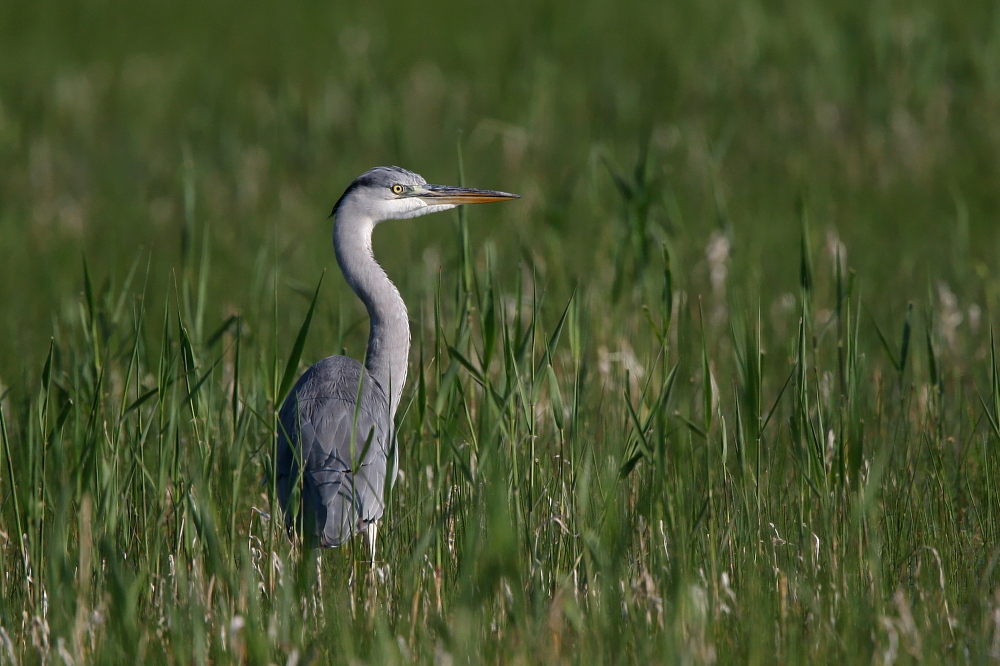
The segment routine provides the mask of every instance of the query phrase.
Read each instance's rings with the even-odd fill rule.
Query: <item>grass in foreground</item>
[[[669,260],[641,279],[661,300],[626,317],[613,336],[589,307],[600,295],[578,290],[567,303],[549,302],[530,279],[508,286],[496,282],[489,266],[465,262],[414,310],[414,372],[401,424],[402,463],[374,569],[365,562],[363,543],[320,554],[300,551],[283,536],[266,479],[282,376],[300,360],[281,358],[258,320],[207,313],[200,294],[211,260],[183,276],[164,312],[146,311],[137,269],[122,286],[97,289],[87,267],[78,318],[60,323],[32,396],[3,405],[1,652],[12,661],[217,661],[356,660],[380,663],[453,658],[462,661],[871,661],[948,656],[979,661],[996,657],[997,488],[1000,429],[1000,370],[993,355],[978,387],[948,346],[991,344],[956,332],[940,305],[912,308],[891,336],[865,310],[855,278],[836,261],[832,273],[817,276],[808,251],[802,255],[800,295],[783,315],[728,303],[716,292],[698,299],[675,286]],[[617,338],[617,350],[595,342],[597,336]]]

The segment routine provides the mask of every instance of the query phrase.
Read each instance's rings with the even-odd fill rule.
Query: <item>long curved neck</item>
[[[390,416],[394,417],[406,379],[410,338],[407,308],[398,291],[374,257],[372,249],[372,232],[375,224],[371,219],[348,209],[338,211],[334,227],[334,244],[337,260],[347,282],[366,307],[370,318],[370,332],[364,366],[389,394]]]

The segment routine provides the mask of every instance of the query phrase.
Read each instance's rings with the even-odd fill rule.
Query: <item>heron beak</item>
[[[429,205],[450,204],[458,205],[465,204],[496,202],[520,198],[520,195],[490,190],[428,184],[416,188],[412,196],[418,197]]]

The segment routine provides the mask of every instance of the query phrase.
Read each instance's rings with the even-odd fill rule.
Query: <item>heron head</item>
[[[468,203],[488,203],[519,198],[519,195],[489,190],[428,184],[422,176],[396,166],[373,168],[361,175],[349,186],[335,206],[331,215],[336,218],[341,210],[349,208],[376,223],[390,219],[404,219],[446,210]]]

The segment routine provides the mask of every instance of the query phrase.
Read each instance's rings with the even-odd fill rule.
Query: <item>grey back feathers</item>
[[[397,464],[397,455],[388,400],[382,388],[355,359],[334,355],[321,361],[307,370],[298,381],[279,413],[277,465],[277,487],[279,499],[285,510],[286,527],[295,528],[308,540],[315,537],[316,545],[327,547],[338,546],[382,516],[387,475],[391,484]],[[292,504],[296,487],[301,492],[297,503]]]

